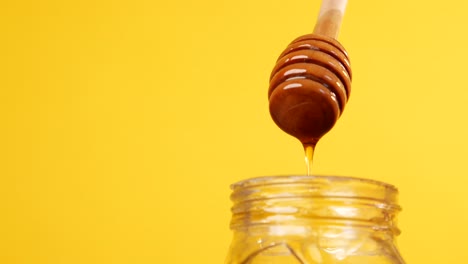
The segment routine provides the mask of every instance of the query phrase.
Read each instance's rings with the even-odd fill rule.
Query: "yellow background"
[[[319,0],[276,1],[229,0],[119,1],[60,1],[39,1],[1,1],[0,6],[0,120],[1,124],[0,205],[0,263],[68,264],[85,263],[223,263],[231,237],[228,227],[230,217],[229,184],[253,176],[306,173],[300,144],[275,126],[268,113],[267,90],[269,74],[277,57],[291,40],[312,30],[319,7]],[[467,79],[468,40],[466,33],[468,2],[459,0],[449,2],[414,0],[372,1],[350,0],[340,37],[351,57],[354,76],[351,98],[343,115],[333,130],[319,143],[313,170],[317,174],[358,176],[391,182],[401,190],[400,249],[408,263],[465,263],[468,258],[467,141],[468,88]]]

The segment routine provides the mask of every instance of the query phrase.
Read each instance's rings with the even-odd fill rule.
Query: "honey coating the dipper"
[[[300,37],[292,42],[280,56],[271,74],[269,92],[268,90],[270,113],[275,123],[287,133],[297,138],[305,145],[315,145],[322,136],[332,128],[343,111],[349,97],[351,86],[351,70],[348,56],[343,47],[334,39],[324,36],[311,34]]]

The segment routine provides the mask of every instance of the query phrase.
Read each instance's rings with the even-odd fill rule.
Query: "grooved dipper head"
[[[275,123],[287,133],[297,138],[304,144],[314,144],[333,127],[344,109],[349,97],[351,86],[351,70],[348,56],[345,50],[339,42],[332,38],[320,35],[309,34],[298,38],[292,42],[280,56],[271,74],[270,85],[268,93],[269,99],[270,113]]]

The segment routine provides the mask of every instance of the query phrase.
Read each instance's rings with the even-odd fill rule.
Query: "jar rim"
[[[295,183],[303,183],[312,182],[318,180],[324,180],[332,182],[342,182],[346,181],[351,182],[362,183],[382,187],[385,189],[388,189],[394,192],[398,193],[398,188],[391,184],[381,181],[371,179],[348,176],[340,176],[318,175],[279,175],[277,176],[260,176],[242,180],[234,183],[230,185],[231,190],[235,191],[240,188],[254,187],[256,186],[276,184]]]

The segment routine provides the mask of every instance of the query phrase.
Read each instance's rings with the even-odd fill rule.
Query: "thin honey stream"
[[[304,143],[305,160],[307,171],[307,175],[310,176],[312,175],[312,168],[313,158],[315,147],[315,145],[305,144]]]

